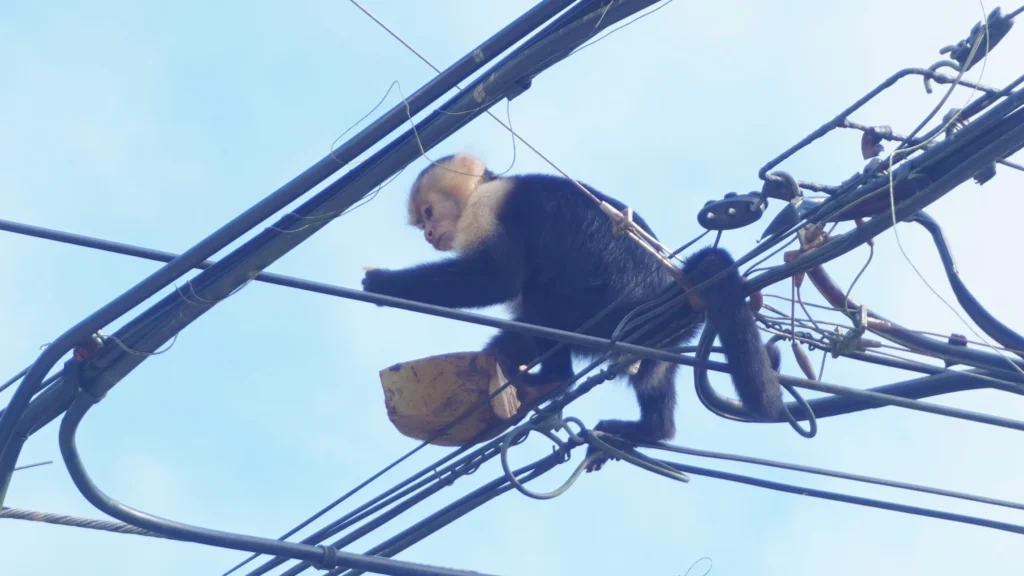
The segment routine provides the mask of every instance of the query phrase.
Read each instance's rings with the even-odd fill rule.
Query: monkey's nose
[[[433,233],[432,229],[427,229],[425,232],[426,236],[428,240],[433,238]]]

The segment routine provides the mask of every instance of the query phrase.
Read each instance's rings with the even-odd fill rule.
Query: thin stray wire
[[[355,0],[350,0],[350,2],[422,61],[438,73],[442,71],[435,66],[423,55],[364,7]],[[658,11],[675,0],[668,0],[666,3],[619,26],[593,41],[579,47],[568,55],[565,59],[588,47],[601,41],[618,31],[631,25],[637,21]],[[594,28],[596,30],[615,1],[611,0],[604,8],[599,19]],[[489,105],[494,100],[487,100],[477,108],[457,113],[446,112],[442,113],[455,115],[473,112]],[[500,123],[496,117],[487,112],[494,119]],[[461,86],[455,85],[461,90]]]
[[[849,305],[849,299],[854,287],[861,277],[867,270],[873,260],[874,252],[874,247],[873,242],[868,242],[869,251],[869,255],[867,260],[855,277],[845,294],[843,303],[844,305],[844,311],[848,314],[850,314]]]
[[[237,294],[255,280],[255,276],[252,276],[243,283],[232,290],[227,294],[221,298],[213,300],[207,299],[199,296],[192,284],[191,279],[187,280],[186,283],[192,296],[187,296],[175,282],[172,284],[179,295],[185,301],[190,304],[197,306],[213,306],[228,299]]]
[[[709,563],[707,570],[700,576],[706,576],[710,573],[713,568],[713,562],[712,558],[706,556],[696,560],[689,568],[683,576],[689,576],[692,569],[703,560],[707,560]]]
[[[175,344],[180,332],[179,333],[175,333],[170,343],[162,350],[159,349],[151,352],[140,351],[132,349],[125,345],[120,339],[113,335],[108,335],[100,336],[104,339],[108,339],[114,342],[126,353],[136,356],[149,357],[160,355],[169,351]]]
[[[806,305],[802,296],[802,287],[798,285],[796,288],[796,294],[797,302],[806,316],[814,328],[820,332],[822,331],[816,319],[812,315]]]
[[[19,467],[15,467],[14,470],[15,472],[41,466],[53,464],[53,460],[49,461],[37,462],[36,463],[25,465]]]
[[[883,352],[878,348],[891,350],[908,355],[914,355],[936,360],[948,360],[945,356],[938,353],[925,350],[921,350],[880,342],[874,342],[872,349],[864,350],[864,354],[882,356],[902,360],[912,360],[906,356]],[[823,346],[821,342],[797,334],[793,331],[787,332],[769,327],[760,327],[762,332],[799,343],[816,347],[823,351],[826,358],[831,351],[827,346]],[[978,374],[972,374],[973,377],[1003,384],[1007,383],[1005,379]],[[770,317],[767,319],[783,324],[791,318],[787,315],[781,314],[777,316]],[[795,319],[801,329],[808,330],[813,328],[805,321]],[[822,322],[820,323],[850,329],[846,326],[834,323]],[[821,336],[834,337],[834,333],[820,331]],[[819,371],[818,380],[822,380],[823,366]],[[822,367],[825,361],[823,357]]]
[[[169,351],[174,347],[179,336],[180,332],[175,333],[165,348],[156,350],[149,352],[138,350],[131,348],[125,344],[115,335],[105,335],[97,331],[97,335],[103,340],[109,340],[114,342],[121,350],[130,355],[144,357],[151,357],[161,355]],[[244,283],[237,287],[222,298],[217,300],[209,300],[201,298],[195,291],[191,284],[191,280],[186,282],[198,303],[184,294],[176,283],[173,284],[178,294],[187,302],[194,305],[214,305],[227,299],[236,294],[243,289],[255,279],[251,278]],[[5,383],[3,387],[0,387],[0,393],[20,377],[19,375]]]
[[[291,211],[286,214],[302,220],[313,221],[301,227],[290,229],[283,229],[273,225],[267,227],[283,233],[290,233],[297,232],[323,221],[343,216],[349,212],[355,210],[373,200],[379,192],[392,183],[404,170],[404,168],[382,183],[362,201],[353,206],[337,211],[323,215],[303,216]],[[331,143],[330,154],[339,164],[345,164],[335,154],[335,148],[338,142],[348,133],[374,113],[386,100],[392,89],[399,83],[396,79],[390,86],[379,102],[363,116],[344,131]]]
[[[380,192],[396,180],[405,171],[404,167],[378,186],[358,203],[343,209],[323,214],[304,216],[291,211],[287,214],[309,223],[297,228],[284,229],[274,225],[267,227],[283,233],[294,233],[305,229],[311,226],[330,221],[348,214],[371,202]],[[361,123],[386,100],[392,89],[397,88],[401,99],[406,111],[407,118],[420,150],[420,154],[434,165],[451,172],[469,176],[479,175],[461,172],[439,164],[426,155],[412,116],[411,109],[401,87],[400,81],[396,80],[391,83],[384,96],[378,104],[359,120],[343,132],[332,144],[330,154],[337,159],[334,155],[334,147],[342,137]],[[505,174],[512,170],[517,160],[516,137],[512,137],[512,160],[509,167],[503,171],[496,173],[500,176]],[[506,101],[506,111],[508,126],[512,125],[510,106],[510,102]]]
[[[403,39],[389,27],[371,13],[356,0],[348,0],[415,55],[437,73],[441,73],[440,69]],[[489,110],[484,112],[509,132],[510,132],[514,139],[518,138],[525,145],[565,177],[570,179],[588,195],[597,200],[588,190],[570,177],[511,127],[503,122]],[[440,166],[427,156],[418,135],[413,125],[414,132],[422,154],[425,158],[436,166]],[[472,176],[479,176],[475,174],[466,174],[445,167],[441,167],[456,173]],[[610,3],[602,14],[602,18],[612,4]],[[456,84],[456,88],[463,90],[462,85]],[[402,94],[403,103],[407,100]],[[407,112],[409,112],[408,104],[406,103]],[[400,94],[402,89],[398,86]],[[410,115],[409,122],[413,120]]]
[[[941,333],[901,326],[901,329],[920,335],[941,338],[947,338],[951,335]],[[825,305],[809,302],[805,302],[806,306],[831,312],[843,313],[844,310]],[[997,345],[993,345],[990,347],[1017,354],[1024,354],[1024,350],[1019,350]],[[773,294],[764,294],[764,298],[770,298],[780,300],[788,304],[790,299],[784,296]],[[823,325],[836,326],[844,328],[848,325],[825,321],[819,319],[817,322]],[[965,339],[967,343],[976,345],[985,346],[984,342],[969,339]],[[785,319],[789,318],[785,314],[778,311],[773,308],[768,307],[780,315],[780,319]]]
[[[2,384],[0,384],[0,393],[1,393],[8,388],[21,379],[27,372],[29,368],[26,367]]]
[[[970,331],[988,348],[1003,358],[1017,372],[1024,375],[1024,370],[972,327],[966,320],[946,299],[942,297],[928,281],[916,266],[906,251],[901,241],[897,226],[893,169],[894,153],[889,155],[888,164],[890,206],[893,224],[892,228],[898,247],[907,262],[925,285],[961,322]],[[982,33],[984,37],[986,49],[986,57],[982,58],[978,84],[984,76],[990,48],[990,40],[988,22],[983,0],[978,0],[982,14]],[[915,145],[899,150],[905,154],[915,149],[922,148],[945,131],[957,121],[963,109],[961,106],[949,119],[944,126],[929,138]],[[959,81],[972,61],[980,45],[979,38],[974,41],[970,54],[955,80]],[[977,91],[976,85],[970,93],[964,107],[968,105],[973,98]],[[952,83],[946,97],[952,94],[958,84]]]
[[[613,34],[623,29],[632,25],[638,21],[666,7],[675,0],[668,0],[667,2],[649,11],[638,16],[615,28],[598,38],[588,43],[581,46],[572,52],[569,56],[574,55],[584,49],[604,40]],[[611,4],[610,2],[608,6],[610,8]]]
[[[420,155],[426,159],[434,166],[456,174],[474,177],[481,176],[477,174],[462,172],[440,164],[428,156],[426,152],[412,116],[410,107],[400,85],[398,87],[399,93],[405,107],[410,126],[420,151]],[[516,151],[515,142],[517,135],[511,127],[510,101],[506,100],[506,108],[509,125],[506,129],[512,134],[513,158],[511,165],[506,170],[497,173],[498,177],[507,173],[514,167],[516,159]],[[486,112],[497,120],[489,111]]]

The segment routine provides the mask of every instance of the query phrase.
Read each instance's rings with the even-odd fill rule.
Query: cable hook
[[[932,74],[930,75],[923,75],[922,77],[924,88],[928,94],[932,94],[933,92],[931,76],[936,74],[937,70],[941,68],[950,68],[959,74],[961,70],[960,64],[955,61],[948,59],[937,61],[926,70]]]

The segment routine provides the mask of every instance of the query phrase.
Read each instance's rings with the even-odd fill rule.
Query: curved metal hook
[[[961,70],[959,63],[949,59],[936,62],[927,69],[930,73],[935,74],[939,68],[951,68],[959,74]],[[933,92],[931,75],[922,75],[922,79],[924,88],[928,94],[932,94]]]
[[[549,422],[538,421],[525,423],[506,433],[501,443],[500,458],[503,471],[507,479],[517,491],[530,498],[540,500],[552,499],[566,492],[576,481],[589,463],[587,459],[582,462],[568,479],[559,487],[549,492],[540,493],[529,490],[516,477],[508,463],[508,450],[514,439],[518,439],[517,444],[525,440],[531,432],[536,431],[544,435],[556,445],[555,454],[561,456],[563,463],[569,460],[571,449],[583,442],[577,435],[566,428],[564,420],[559,420],[555,427],[567,430],[570,437],[570,442],[566,443],[555,435]],[[583,428],[582,423],[576,420],[579,425]]]
[[[784,171],[773,171],[767,175],[761,191],[761,200],[766,203],[768,198],[771,197],[786,201],[791,201],[796,198],[802,197],[802,192],[796,179],[791,175]],[[783,194],[788,191],[788,195]]]

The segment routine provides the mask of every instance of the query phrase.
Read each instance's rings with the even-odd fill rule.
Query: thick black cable
[[[974,296],[960,277],[951,251],[946,240],[941,227],[935,219],[922,211],[910,217],[909,220],[918,223],[928,231],[932,238],[938,252],[947,276],[948,281],[958,301],[970,317],[981,329],[998,343],[1018,355],[1024,355],[1024,337],[1001,322],[984,307]]]
[[[214,530],[165,519],[136,510],[104,494],[88,475],[76,446],[76,433],[83,418],[100,399],[83,390],[76,397],[62,419],[59,434],[60,449],[71,478],[84,497],[99,510],[126,523],[176,539],[223,548],[287,556],[329,569],[343,566],[396,576],[471,576],[479,573],[386,559],[344,552],[330,547],[295,544],[281,541]]]

